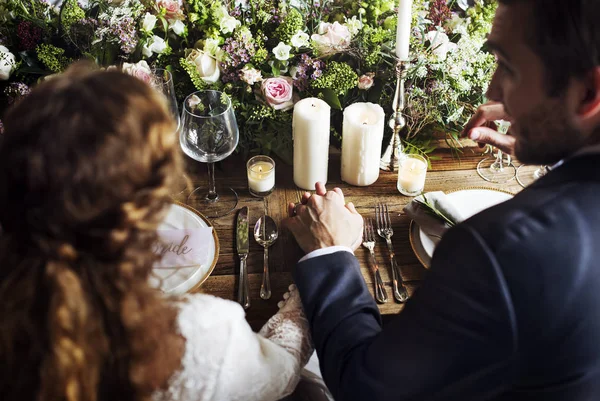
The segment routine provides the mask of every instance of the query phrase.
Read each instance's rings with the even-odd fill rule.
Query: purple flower
[[[4,126],[2,120],[0,120],[0,135],[4,133]]]
[[[13,104],[22,98],[28,95],[31,91],[28,85],[24,83],[20,82],[12,82],[5,88],[4,93],[7,97],[9,106]]]

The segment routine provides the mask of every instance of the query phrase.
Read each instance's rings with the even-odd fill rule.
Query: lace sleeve
[[[284,348],[297,359],[301,367],[305,366],[313,352],[313,349],[308,321],[304,313],[298,291],[294,284],[289,287],[290,292],[284,294],[284,301],[279,303],[280,309],[260,330],[258,333]]]
[[[180,307],[178,323],[181,334],[186,340],[186,344],[181,369],[172,376],[167,390],[155,393],[153,397],[154,401],[275,401],[292,392],[297,385],[302,367],[301,360],[302,337],[298,329],[297,318],[292,305],[280,311],[280,324],[266,323],[272,328],[270,340],[252,331],[239,304],[205,294],[195,294],[187,297]]]

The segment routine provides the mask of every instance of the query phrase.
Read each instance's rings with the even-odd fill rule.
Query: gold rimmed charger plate
[[[219,239],[213,225],[207,217],[192,207],[186,204],[177,201],[173,201],[171,207],[175,206],[176,207],[185,209],[185,211],[190,213],[201,220],[204,225],[197,228],[206,227],[212,227],[212,238],[214,246],[214,252],[211,260],[209,261],[210,265],[204,274],[194,279],[194,282],[185,284],[185,287],[190,287],[183,291],[169,291],[168,294],[178,294],[194,292],[204,283],[213,272],[218,260],[220,249]],[[179,268],[187,268],[196,266],[200,267],[200,265],[193,265],[189,266],[175,266],[171,268],[175,271]],[[180,283],[175,289],[180,285],[185,283]],[[169,277],[162,279],[165,280],[169,278]],[[167,270],[164,267],[163,270]]]
[[[422,234],[419,225],[413,220],[411,220],[409,228],[409,241],[413,252],[419,261],[425,268],[429,268],[431,261],[431,256],[428,255],[422,243],[420,235]],[[516,195],[514,193],[506,190],[488,187],[476,187],[464,187],[453,190],[447,191],[444,193],[449,194],[464,191],[480,191],[482,190],[503,193],[512,196]],[[469,215],[469,217],[474,214],[479,213],[477,212]]]

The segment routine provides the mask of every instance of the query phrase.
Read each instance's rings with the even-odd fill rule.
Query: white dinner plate
[[[453,204],[456,208],[466,219],[488,208],[510,199],[514,196],[512,193],[500,190],[488,188],[468,188],[447,193],[448,198],[452,200]],[[426,234],[421,229],[418,224],[412,221],[409,230],[409,234],[411,246],[416,256],[423,265],[428,268],[435,248],[435,242]]]
[[[163,266],[159,263],[155,264],[150,279],[150,283],[153,287],[161,289],[164,293],[172,295],[180,295],[193,290],[200,286],[211,274],[217,262],[219,251],[219,240],[213,228],[211,233],[205,235],[201,244],[191,242],[186,245],[190,247],[201,247],[201,259],[192,265],[176,266]],[[164,220],[159,226],[158,230],[171,230],[212,228],[212,225],[206,217],[194,209],[182,203],[177,202],[171,205]]]

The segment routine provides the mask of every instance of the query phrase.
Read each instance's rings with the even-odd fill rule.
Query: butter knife
[[[237,252],[240,259],[240,273],[238,293],[238,302],[242,305],[244,309],[248,309],[250,306],[250,301],[248,285],[248,275],[246,262],[249,251],[249,238],[248,207],[242,207],[238,213],[236,227],[236,238]]]

